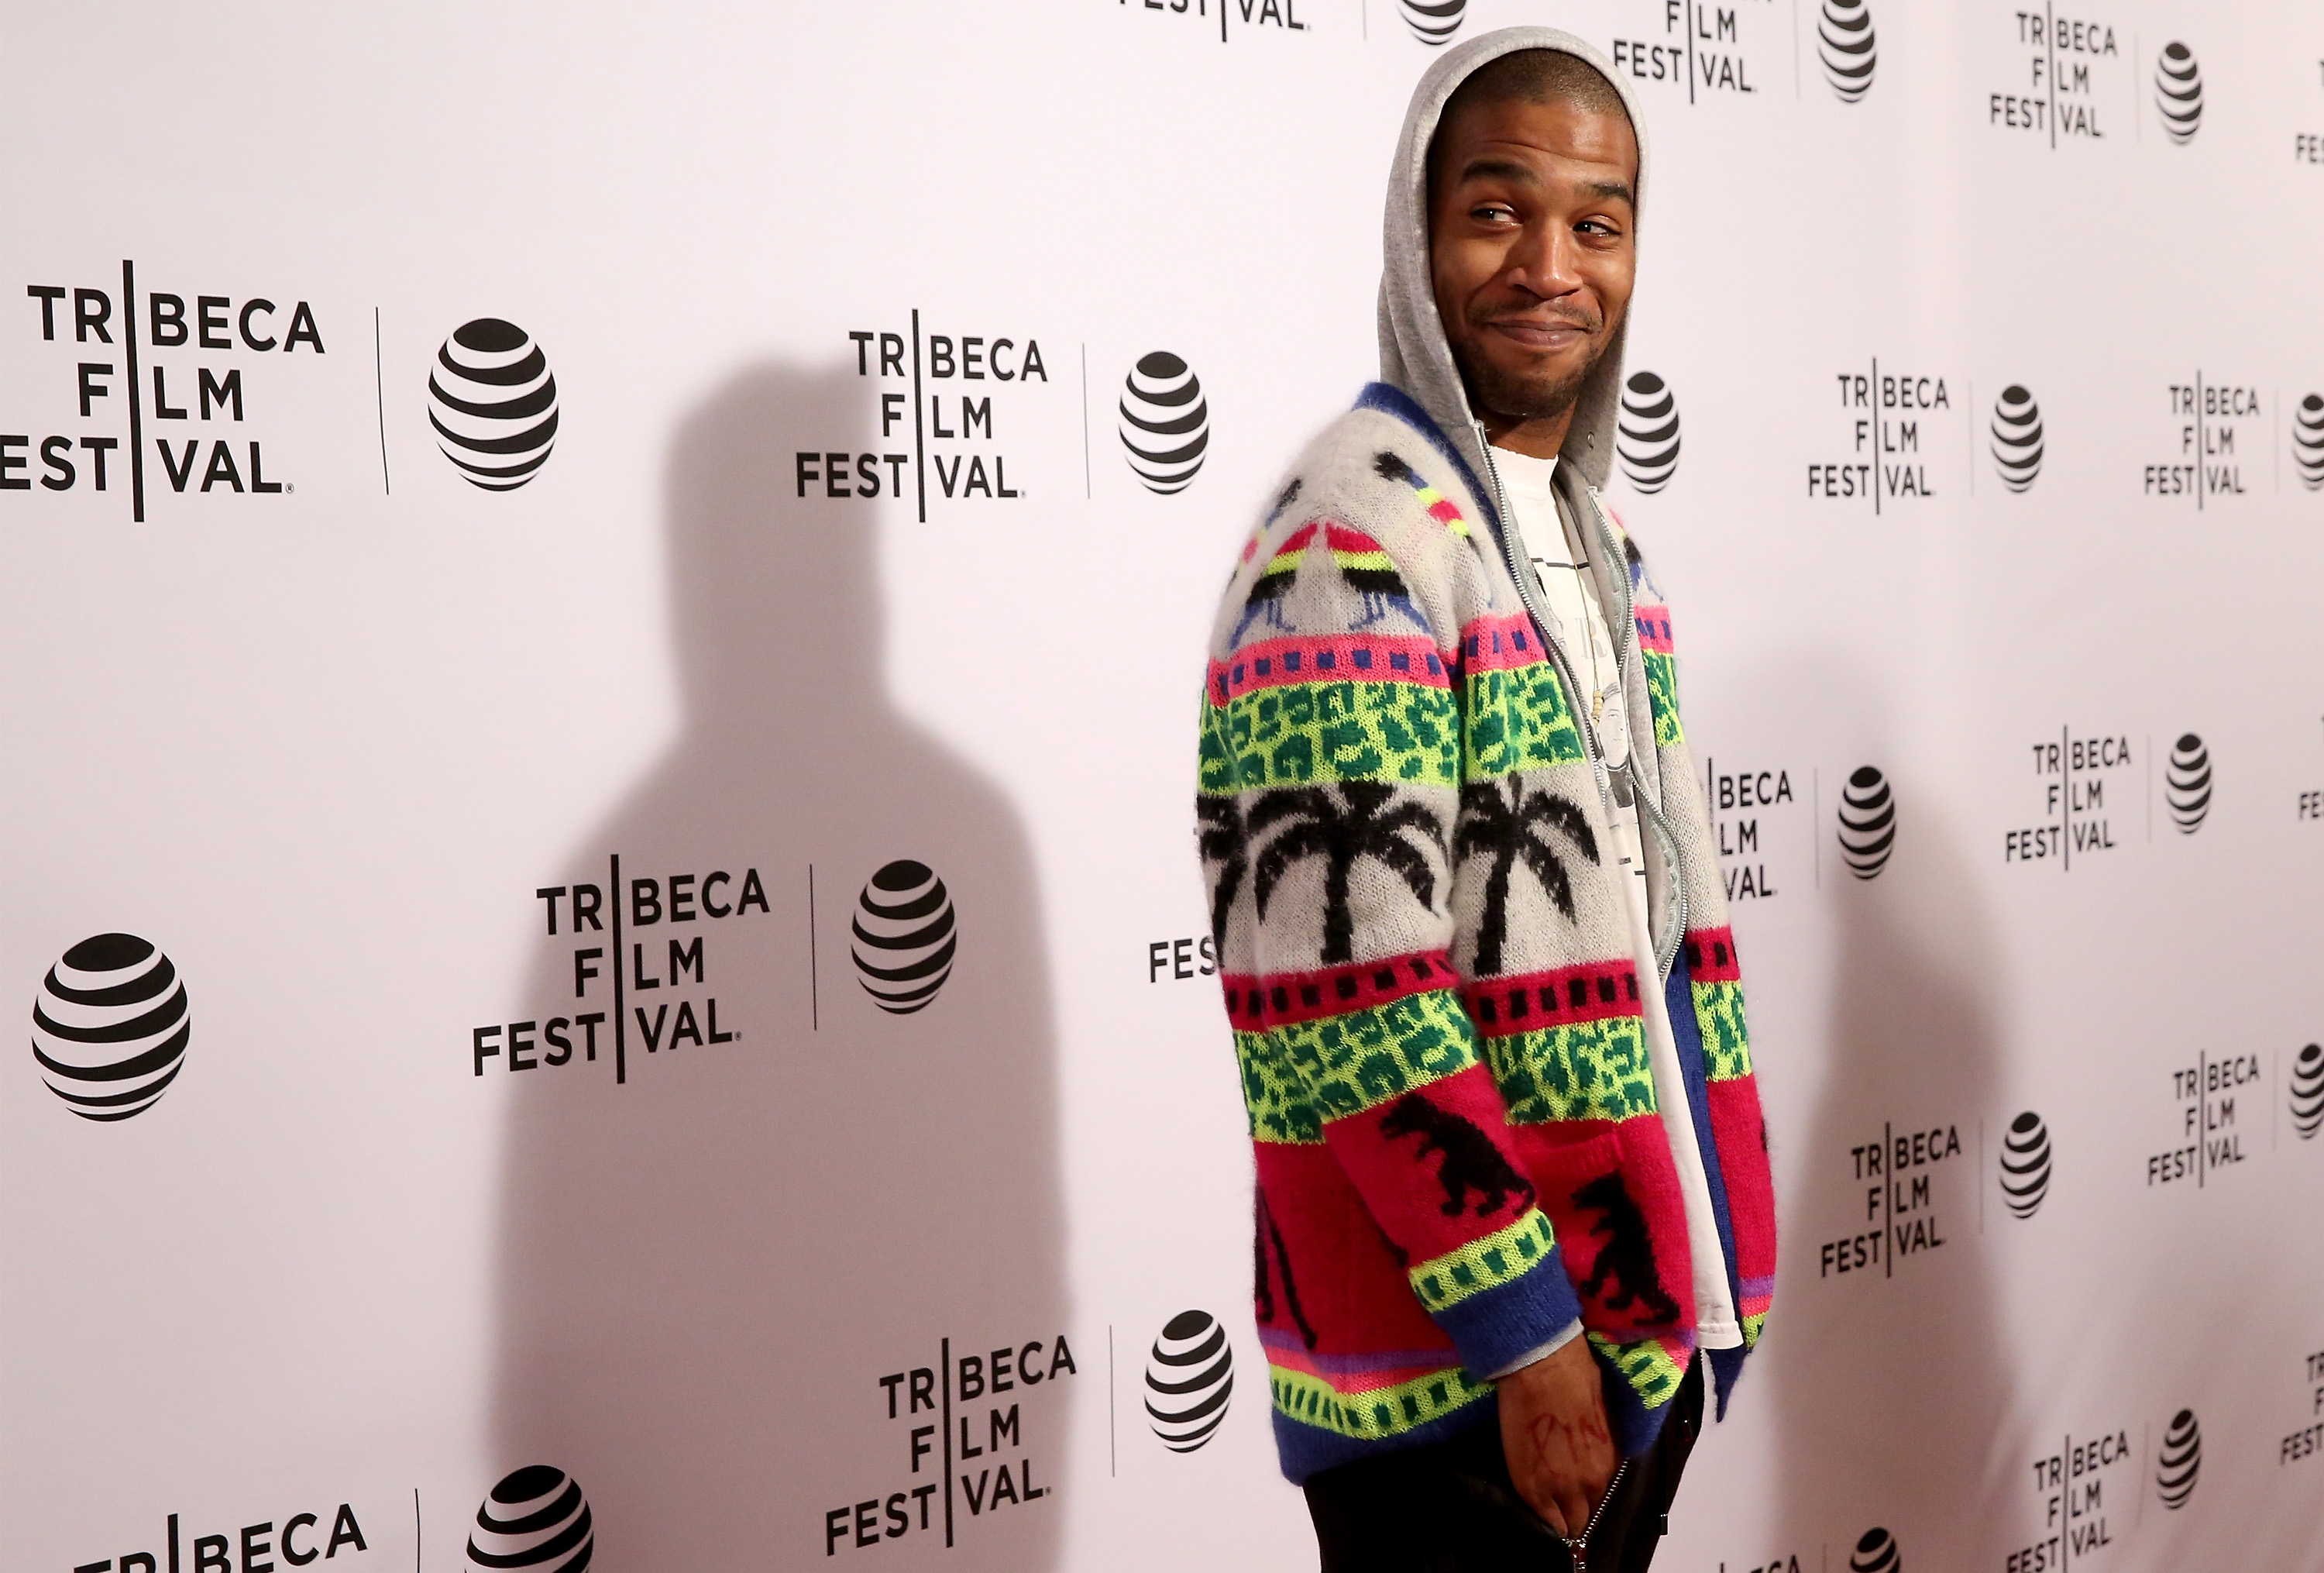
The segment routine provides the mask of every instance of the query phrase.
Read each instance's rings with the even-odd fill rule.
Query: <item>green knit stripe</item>
[[[1734,981],[1692,984],[1692,995],[1704,1050],[1706,1078],[1712,1081],[1738,1078],[1753,1073],[1740,983]]]
[[[1447,689],[1414,682],[1367,680],[1289,684],[1249,691],[1221,706],[1206,699],[1200,742],[1199,790],[1214,794],[1348,781],[1376,781],[1452,787],[1460,782],[1460,735],[1455,697]]]
[[[1457,1365],[1425,1376],[1356,1393],[1342,1393],[1320,1376],[1273,1365],[1268,1368],[1275,1409],[1294,1420],[1360,1440],[1387,1440],[1452,1413],[1490,1394],[1492,1387]]]
[[[1677,705],[1674,655],[1649,650],[1640,652],[1647,681],[1656,745],[1661,748],[1674,747],[1684,739]]]
[[[1658,1111],[1641,1017],[1619,1016],[1485,1039],[1485,1053],[1514,1124],[1537,1124],[1575,1120],[1620,1120]]]
[[[1321,1123],[1360,1114],[1423,1086],[1457,1073],[1479,1062],[1474,1027],[1452,990],[1439,989],[1335,1015],[1267,1030],[1277,1064],[1297,1080]]]
[[[1587,761],[1586,751],[1554,665],[1545,661],[1522,667],[1471,672],[1466,679],[1467,778],[1472,782],[1500,777],[1522,770]]]
[[[1586,1334],[1591,1346],[1604,1358],[1611,1363],[1636,1392],[1646,1408],[1652,1410],[1668,1402],[1674,1394],[1683,1376],[1683,1369],[1662,1341],[1651,1337],[1629,1344],[1618,1344],[1594,1330]]]
[[[1322,1119],[1298,1075],[1268,1032],[1233,1033],[1240,1069],[1250,1135],[1254,1141],[1286,1144],[1319,1144],[1323,1142]]]
[[[1554,1229],[1546,1215],[1531,1208],[1516,1222],[1454,1251],[1413,1266],[1408,1275],[1418,1299],[1432,1314],[1524,1275],[1548,1256],[1555,1242]]]
[[[1763,1312],[1756,1315],[1745,1316],[1739,1319],[1747,1350],[1755,1348],[1761,1336],[1767,1313]]]

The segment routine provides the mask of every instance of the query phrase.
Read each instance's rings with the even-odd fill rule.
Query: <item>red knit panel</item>
[[[1268,1275],[1255,1298],[1263,1336],[1296,1342],[1322,1356],[1439,1351],[1446,1364],[1456,1360],[1451,1342],[1422,1308],[1391,1248],[1329,1149],[1322,1146],[1261,1143],[1256,1147],[1262,1209],[1254,1255]]]
[[[1727,1191],[1743,1301],[1738,1309],[1743,1316],[1765,1314],[1777,1263],[1775,1217],[1763,1114],[1753,1078],[1748,1076],[1709,1084],[1709,1115]]]
[[[1648,1114],[1613,1124],[1590,1123],[1596,1134],[1574,1140],[1578,1123],[1516,1128],[1519,1150],[1551,1220],[1590,1329],[1627,1343],[1652,1335],[1692,1334],[1695,1312],[1686,1221],[1675,1165],[1660,1116]]]
[[[1504,1106],[1486,1065],[1477,1063],[1362,1112],[1333,1121],[1324,1127],[1326,1143],[1386,1233],[1413,1263],[1435,1258],[1518,1221],[1534,1201],[1532,1188],[1517,1162]]]

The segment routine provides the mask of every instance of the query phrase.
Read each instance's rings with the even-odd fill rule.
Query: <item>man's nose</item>
[[[1580,249],[1566,225],[1546,222],[1530,226],[1510,256],[1511,280],[1542,299],[1556,299],[1583,287],[1579,265]]]

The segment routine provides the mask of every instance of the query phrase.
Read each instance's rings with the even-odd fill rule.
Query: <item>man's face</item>
[[[1561,101],[1541,104],[1513,100],[1467,105],[1438,130],[1431,217],[1433,285],[1440,317],[1480,416],[1490,425],[1564,414],[1624,319],[1635,276],[1634,208],[1637,144],[1627,119]]]

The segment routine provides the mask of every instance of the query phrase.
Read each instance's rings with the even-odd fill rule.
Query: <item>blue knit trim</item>
[[[1384,412],[1409,425],[1456,468],[1498,541],[1502,529],[1492,491],[1483,486],[1471,465],[1425,410],[1402,390],[1390,384],[1377,382],[1366,384],[1354,407]]]
[[[1715,1390],[1717,1420],[1723,1420],[1734,1386],[1738,1380],[1751,1350],[1738,1346],[1706,1351]]]
[[[1489,1392],[1451,1414],[1400,1433],[1391,1440],[1371,1441],[1354,1439],[1297,1420],[1276,1409],[1271,1413],[1280,1464],[1286,1479],[1299,1485],[1316,1474],[1338,1466],[1449,1439],[1483,1425],[1498,1425],[1498,1397]]]
[[[1452,1341],[1464,1365],[1471,1373],[1499,1372],[1557,1337],[1581,1319],[1581,1306],[1559,1247],[1554,1247],[1521,1277],[1471,1296],[1434,1313],[1433,1319]]]
[[[1690,1115],[1705,1170],[1731,1298],[1739,1307],[1740,1298],[1737,1269],[1737,1252],[1728,1194],[1720,1159],[1712,1133],[1708,1108],[1706,1058],[1693,1002],[1685,946],[1682,944],[1665,989],[1666,1007],[1690,1107]]]

